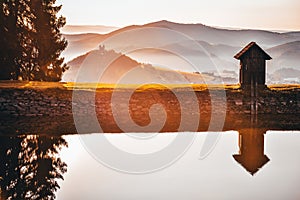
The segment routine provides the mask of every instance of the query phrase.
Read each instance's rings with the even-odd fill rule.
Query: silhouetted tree
[[[26,6],[26,2],[22,0],[20,1],[16,1],[2,0],[0,6],[0,46],[1,44],[0,53],[0,64],[1,70],[0,79],[17,79],[20,73],[20,67],[18,63],[22,55],[22,48],[20,40],[22,30],[21,29],[22,25],[21,24],[21,16],[26,16],[22,11]]]
[[[61,53],[66,47],[67,43],[60,33],[60,28],[65,25],[65,17],[57,17],[57,15],[62,6],[55,6],[56,0],[1,0],[0,11],[0,32],[1,36],[0,41],[1,48],[0,53],[0,66],[1,72],[0,79],[18,79],[27,80],[50,81],[60,81],[62,74],[67,68],[65,64],[63,64],[64,59],[60,57]]]
[[[64,26],[66,22],[65,18],[61,16],[57,17],[58,12],[60,11],[62,6],[54,6],[56,0],[31,0],[30,5],[33,15],[36,16],[33,20],[33,23],[35,31],[32,34],[33,41],[37,52],[37,57],[34,61],[37,68],[34,74],[35,80],[56,81],[60,81],[62,74],[67,68],[65,64],[63,65],[64,58],[60,58],[60,55],[67,45],[67,41],[63,38],[60,32],[60,28]]]
[[[21,165],[19,157],[19,154],[22,148],[20,144],[21,144],[22,138],[16,137],[7,137],[1,136],[0,139],[0,177],[1,195],[1,199],[5,200],[10,198],[15,199],[23,199],[23,195],[22,188],[20,191],[20,186],[24,184],[23,180],[21,178],[20,180],[21,170]]]
[[[0,156],[1,160],[0,167],[0,177],[1,195],[2,199],[55,199],[55,192],[59,187],[56,179],[63,179],[63,175],[67,170],[67,165],[57,156],[63,146],[67,146],[67,142],[61,137],[50,137],[31,135],[33,136],[5,137],[1,137],[0,144]]]

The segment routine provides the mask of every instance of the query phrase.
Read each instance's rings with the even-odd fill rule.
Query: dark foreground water
[[[195,199],[250,199],[295,200],[300,199],[300,192],[299,188],[300,182],[300,131],[265,131],[250,129],[249,130],[212,133],[178,133],[144,134],[140,137],[134,134],[103,134],[73,135],[54,137],[48,137],[40,135],[14,136],[15,137],[1,136],[0,154],[1,158],[0,176],[2,199],[8,198],[15,199],[58,199],[62,200],[77,199],[133,200],[168,199],[176,200],[187,199],[191,200]],[[193,138],[193,142],[172,162],[151,171],[136,169],[128,159],[120,156],[118,160],[125,163],[116,163],[112,160],[99,156],[96,151],[102,148],[93,149],[87,145],[87,140],[101,143],[102,136],[113,146],[122,152],[132,155],[138,155],[142,159],[150,156],[164,149],[168,149],[180,134],[183,142],[187,138]],[[201,153],[205,147],[210,134],[215,136],[216,141],[205,155]],[[161,158],[168,161],[168,156]],[[140,170],[137,175],[134,170]],[[112,158],[119,155],[113,154]],[[123,170],[120,166],[124,166]]]

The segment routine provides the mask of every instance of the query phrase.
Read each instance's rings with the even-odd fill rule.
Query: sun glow
[[[93,25],[108,25],[121,27],[134,24],[143,24],[155,21],[166,20],[182,23],[201,23],[211,26],[260,29],[283,30],[300,30],[300,14],[299,12],[300,2],[296,0],[267,0],[263,1],[257,0],[249,1],[237,1],[233,0],[223,1],[219,0],[203,1],[198,1],[188,0],[183,2],[178,0],[172,1],[172,7],[169,1],[161,1],[157,0],[149,1],[142,1],[138,0],[124,1],[119,0],[103,1],[94,0],[78,1],[75,3],[71,0],[59,0],[57,4],[63,4],[62,14],[67,17],[67,24]]]

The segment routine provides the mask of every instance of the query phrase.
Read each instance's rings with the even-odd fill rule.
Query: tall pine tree
[[[60,57],[62,51],[66,48],[67,44],[66,40],[62,36],[60,32],[60,28],[64,26],[66,22],[65,18],[61,16],[57,18],[57,15],[61,8],[61,6],[55,6],[56,0],[31,0],[30,5],[32,13],[35,17],[33,20],[34,30],[35,30],[32,34],[32,38],[34,38],[34,45],[37,52],[37,56],[34,61],[36,68],[34,75],[34,80],[55,81],[60,81],[62,74],[67,68],[65,64],[63,64],[64,59]]]
[[[67,68],[65,64],[63,64],[64,59],[60,57],[61,53],[66,47],[67,43],[60,33],[60,28],[65,25],[65,17],[56,17],[61,7],[55,5],[56,0],[1,0],[0,11],[0,32],[1,36],[0,41],[1,48],[0,53],[0,79],[4,80],[15,79],[45,81],[60,81],[62,74]]]
[[[17,18],[22,14],[19,10],[24,10],[19,7],[24,6],[22,1],[16,1],[2,0],[0,6],[0,36],[1,34],[0,41],[0,71],[1,69],[0,78],[1,80],[16,79],[19,74],[20,70],[18,65],[18,61],[21,56],[21,45],[19,41],[20,31],[20,22]]]

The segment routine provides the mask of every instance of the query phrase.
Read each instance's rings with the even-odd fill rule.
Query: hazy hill
[[[297,42],[292,42],[277,46],[274,47],[267,50],[268,52],[273,58],[274,59],[269,62],[270,67],[269,72],[273,72],[281,68],[289,68],[300,69],[300,41],[295,41]]]
[[[279,76],[277,77],[282,76],[284,78],[300,78],[300,70],[298,70],[290,68],[284,68],[282,69],[277,70],[273,73],[274,75],[275,76]]]
[[[267,51],[272,54],[272,55],[277,57],[282,55],[288,52],[293,52],[300,51],[300,41],[294,41],[296,42],[291,42],[276,46],[268,49]]]
[[[291,32],[281,33],[259,30],[233,30],[211,27],[201,24],[180,24],[167,21],[161,21],[143,25],[134,25],[115,30],[106,34],[97,34],[93,33],[81,34],[66,34],[65,36],[69,43],[69,45],[63,54],[68,61],[92,50],[97,49],[100,43],[104,43],[108,49],[113,49],[124,54],[141,63],[150,63],[156,66],[167,67],[176,70],[191,72],[197,71],[204,72],[231,70],[238,73],[239,66],[239,62],[232,57],[251,41],[255,41],[270,54],[273,59],[267,63],[267,71],[270,75],[275,71],[282,68],[287,68],[300,69],[300,32]],[[150,49],[144,49],[140,48],[149,45],[149,40],[158,48]],[[154,34],[147,28],[163,28],[161,32]],[[134,47],[139,48],[139,51],[131,52],[127,52],[122,50]],[[192,60],[195,66],[191,67],[191,63],[185,62]],[[193,43],[199,44],[196,47]],[[169,50],[168,54],[164,49]],[[174,33],[170,35],[170,31]],[[169,31],[162,31],[167,29]]]
[[[119,80],[122,83],[128,83],[133,84],[144,83],[145,80],[148,83],[176,84],[187,83],[204,83],[204,77],[206,81],[213,81],[214,78],[210,76],[193,73],[180,72],[161,68],[155,67],[149,64],[143,64],[136,61],[132,59],[125,55],[117,53],[113,50],[101,52],[97,50],[89,52],[74,59],[67,64],[71,67],[63,76],[63,81],[72,82],[76,80],[77,73],[80,71],[80,67],[91,67],[91,71],[90,69],[89,72],[84,72],[84,79],[81,79],[81,81],[86,82],[90,82],[90,77],[95,74],[103,72],[99,82],[104,83],[118,83]],[[108,60],[112,60],[112,62],[107,65],[99,65],[99,63],[104,63]],[[97,56],[93,56],[93,54]]]
[[[300,70],[289,68],[282,68],[277,70],[269,76],[270,82],[277,83],[298,83],[299,85],[300,79]]]
[[[250,42],[255,41],[263,47],[267,48],[286,43],[296,41],[300,41],[300,33],[298,32],[281,33],[259,30],[231,30],[211,27],[201,24],[180,24],[167,21],[161,21],[142,25],[134,25],[125,27],[106,34],[97,34],[99,35],[92,34],[78,35],[79,39],[70,41],[67,49],[64,55],[74,55],[73,58],[93,49],[98,47],[99,43],[110,37],[126,32],[139,29],[135,34],[131,35],[124,41],[119,42],[119,46],[123,46],[134,44],[135,41],[147,43],[147,38],[154,37],[146,30],[144,31],[140,28],[165,28],[173,31],[176,33],[184,34],[189,37],[197,41],[202,41],[216,45],[227,45],[241,48]],[[170,37],[169,33],[166,34],[162,33],[155,36],[156,41],[164,45],[166,38]],[[110,44],[109,48],[115,49],[117,44]],[[76,36],[65,35],[67,39],[76,37]]]
[[[287,33],[278,33],[269,31],[259,30],[232,30],[220,28],[216,28],[208,26],[201,24],[181,24],[168,21],[164,20],[162,21],[156,22],[144,25],[144,27],[159,27],[171,29],[185,34],[197,40],[205,41],[209,43],[216,44],[223,44],[235,46],[243,46],[251,41],[255,41],[264,46],[272,46],[282,44],[288,42],[300,40],[300,35],[296,34],[297,33],[291,34]]]
[[[83,54],[87,53],[87,52],[97,48],[102,40],[102,35],[93,33],[87,33],[83,34],[64,34],[64,36],[67,40],[68,41],[68,45],[66,49],[63,53],[63,56],[66,57],[66,60],[69,61],[74,58]]]
[[[300,31],[294,31],[292,32],[288,32],[284,34],[286,35],[297,37],[300,37]]]

